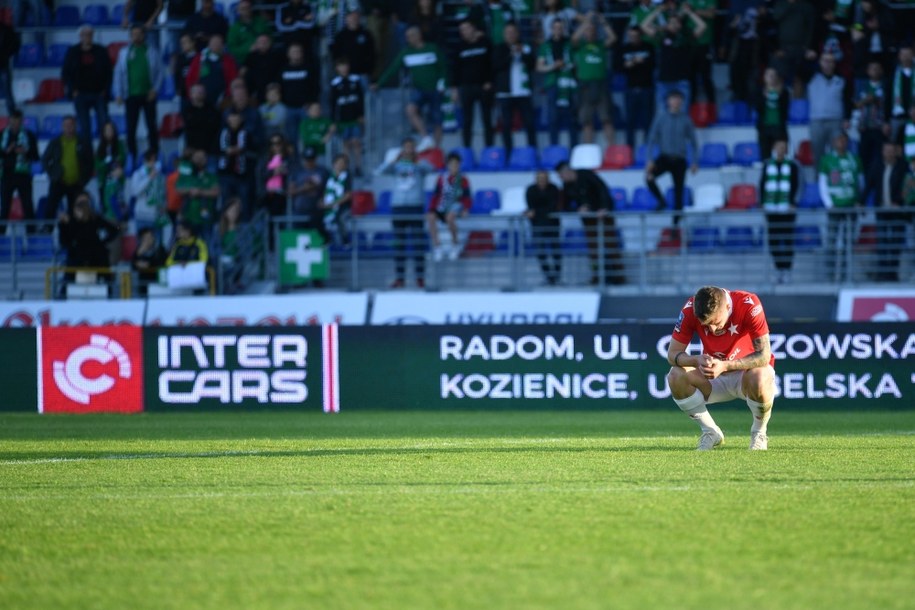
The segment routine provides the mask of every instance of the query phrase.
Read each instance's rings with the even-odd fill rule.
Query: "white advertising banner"
[[[841,322],[854,321],[904,322],[915,320],[915,289],[900,289],[886,288],[884,289],[843,289],[840,293],[838,303],[836,319]]]
[[[375,295],[370,324],[376,325],[423,324],[573,324],[596,322],[599,308],[600,295],[594,292],[545,294],[474,292],[452,292],[437,294],[396,292],[386,292]]]
[[[145,302],[140,300],[121,301],[111,300],[75,300],[73,301],[8,301],[0,302],[0,327],[76,326],[81,325],[103,326],[116,325],[143,325]]]
[[[368,305],[368,295],[364,293],[321,293],[315,294],[181,298],[158,298],[149,300],[145,322],[147,326],[300,326],[332,323],[354,325],[364,324]]]

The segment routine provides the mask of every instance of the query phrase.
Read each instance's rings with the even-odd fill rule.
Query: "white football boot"
[[[749,446],[749,450],[767,450],[768,443],[768,439],[766,433],[752,433]]]
[[[718,427],[716,429],[705,431],[701,436],[696,450],[703,451],[708,451],[714,449],[722,444],[724,440],[724,436],[722,432]]]

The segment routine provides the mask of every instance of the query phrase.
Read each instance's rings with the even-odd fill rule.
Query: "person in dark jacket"
[[[493,53],[493,68],[495,95],[498,100],[502,124],[502,136],[508,157],[513,147],[512,132],[514,111],[520,112],[526,134],[528,146],[537,146],[534,112],[532,101],[534,67],[536,58],[531,46],[520,42],[519,28],[512,22],[504,26],[504,42],[495,46]]]
[[[32,179],[31,164],[39,160],[36,135],[22,127],[23,117],[21,110],[12,111],[7,128],[0,133],[0,159],[3,163],[0,167],[0,221],[8,221],[12,208],[13,194],[18,192],[23,210],[23,215],[26,220],[31,220],[35,217],[32,194]]]
[[[16,106],[12,90],[12,79],[11,60],[16,56],[19,51],[21,44],[21,40],[18,33],[9,25],[0,20],[0,97],[5,98],[8,114],[16,109]]]
[[[463,113],[462,138],[464,147],[471,147],[475,116],[475,106],[479,104],[484,131],[484,142],[487,147],[492,146],[494,138],[492,119],[493,93],[492,80],[492,67],[493,51],[491,41],[469,20],[463,20],[459,26],[460,41],[454,58],[452,84],[455,88],[452,94],[453,99],[460,104]]]
[[[369,77],[375,70],[376,64],[375,57],[375,45],[374,36],[360,23],[361,14],[357,5],[352,5],[345,18],[345,27],[338,32],[331,45],[331,54],[335,60],[346,57],[349,61],[350,72],[363,80],[363,86],[367,86]]]
[[[50,140],[41,158],[42,166],[49,179],[49,188],[44,218],[49,219],[56,217],[61,200],[66,197],[68,204],[68,213],[72,214],[74,205],[78,197],[93,174],[93,156],[91,148],[85,141],[77,136],[75,117],[70,115],[63,118],[61,135]]]
[[[899,281],[899,264],[905,241],[906,226],[912,222],[911,210],[905,210],[903,206],[903,186],[908,172],[905,161],[901,158],[897,144],[890,142],[883,142],[881,158],[871,165],[866,178],[864,195],[862,201],[867,202],[872,194],[876,211],[877,241],[877,270],[876,277],[877,281],[894,282]]]
[[[215,0],[200,0],[200,10],[187,19],[184,30],[193,36],[198,50],[202,50],[207,47],[210,38],[214,35],[220,35],[223,41],[227,38],[229,26],[228,21],[215,10]]]
[[[549,285],[557,285],[561,276],[562,262],[560,240],[560,219],[555,215],[561,211],[562,195],[558,187],[550,182],[548,171],[541,170],[536,173],[535,183],[526,189],[526,200],[527,208],[525,215],[531,222],[534,247],[540,266]]]
[[[241,73],[251,94],[256,100],[258,104],[262,104],[267,100],[266,91],[269,84],[279,82],[279,72],[284,62],[284,57],[272,49],[272,42],[270,36],[263,34],[256,38],[254,49],[250,52],[245,60]]]
[[[586,169],[573,170],[566,160],[557,165],[556,170],[562,181],[565,208],[570,211],[578,211],[582,216],[581,220],[584,227],[591,261],[592,273],[590,284],[596,285],[625,283],[624,270],[621,261],[621,246],[613,217],[614,203],[607,186],[594,171]],[[603,258],[599,255],[603,249]]]
[[[207,100],[204,85],[197,83],[190,88],[190,102],[182,112],[184,125],[185,147],[197,150],[203,150],[209,154],[215,154],[218,150],[218,143],[221,126],[220,114],[214,105]]]
[[[66,267],[110,267],[110,261],[108,245],[119,235],[119,228],[111,221],[95,213],[92,206],[90,195],[83,190],[76,195],[71,213],[63,212],[58,215],[60,246],[66,250]]]
[[[108,99],[113,77],[113,68],[106,48],[94,42],[94,32],[91,26],[83,25],[79,30],[79,42],[68,49],[61,71],[61,76],[67,97],[73,100],[78,123],[79,135],[90,142],[92,138],[90,111],[94,111],[99,128],[108,121]]]
[[[306,56],[302,46],[296,43],[289,46],[287,53],[287,59],[280,72],[281,96],[282,102],[287,106],[287,127],[286,136],[288,141],[295,141],[298,134],[299,124],[306,117],[308,105],[318,101],[320,96],[320,82],[317,71],[312,63],[306,60]]]

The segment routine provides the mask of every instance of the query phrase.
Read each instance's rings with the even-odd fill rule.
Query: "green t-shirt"
[[[782,124],[782,119],[779,106],[780,91],[768,89],[764,93],[764,110],[762,120],[763,126],[778,126]]]
[[[435,44],[426,43],[418,49],[406,46],[398,55],[379,78],[377,84],[381,87],[396,74],[402,65],[406,67],[410,75],[413,87],[423,92],[443,91],[447,86],[447,82],[444,58]]]
[[[187,196],[181,211],[183,219],[192,224],[199,225],[212,224],[215,219],[216,198],[205,196]],[[180,173],[176,185],[178,189],[190,188],[209,189],[218,185],[218,179],[216,175],[205,171],[200,172],[193,172],[189,175]]]
[[[67,185],[74,185],[79,183],[79,162],[77,150],[78,141],[76,137],[67,137],[61,136],[61,141],[62,153],[61,157],[62,177],[62,182]]]
[[[713,43],[714,35],[714,18],[701,17],[705,23],[706,27],[702,34],[698,38],[692,37],[696,44],[701,45],[709,45]],[[690,0],[691,7],[697,12],[708,9],[717,9],[717,0]],[[684,16],[684,22],[691,32],[695,27],[693,20]]]
[[[819,173],[826,176],[828,191],[832,200],[834,207],[839,208],[853,207],[859,203],[859,190],[860,180],[863,173],[861,161],[855,154],[848,152],[841,156],[832,151],[822,157],[819,168]]]
[[[330,127],[331,123],[330,119],[323,117],[314,118],[306,117],[301,122],[299,128],[300,141],[303,147],[314,147],[317,153],[320,155],[325,153],[325,145],[324,138]]]
[[[639,4],[630,11],[629,27],[636,27],[640,26],[654,9],[653,5],[646,6]],[[653,45],[657,47],[660,43],[660,35],[650,36],[642,31],[642,38],[645,42]],[[655,22],[659,26],[664,23],[663,13]]]
[[[150,72],[147,55],[147,47],[144,45],[132,45],[128,51],[127,60],[128,96],[146,96],[152,88]]]
[[[261,14],[254,15],[250,24],[247,24],[237,21],[231,25],[228,31],[226,46],[228,51],[236,61],[239,66],[243,64],[250,51],[251,46],[259,35],[271,33],[270,25]]]
[[[543,84],[544,88],[558,87],[557,105],[566,106],[570,105],[571,94],[576,85],[574,77],[574,65],[571,55],[571,44],[565,39],[561,44],[561,52],[564,66],[561,70],[544,73]],[[546,59],[547,65],[552,65],[554,60],[553,47],[553,41],[549,40],[540,45],[537,56]]]
[[[606,80],[608,75],[607,64],[606,49],[599,41],[589,42],[584,41],[576,45],[573,56],[577,77],[580,82],[589,82]]]

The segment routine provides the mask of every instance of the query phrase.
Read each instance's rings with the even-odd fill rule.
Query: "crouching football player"
[[[724,437],[705,405],[736,399],[745,400],[753,416],[749,450],[767,450],[767,428],[775,394],[774,358],[770,348],[769,331],[762,305],[755,294],[742,291],[730,291],[716,286],[705,286],[689,299],[681,310],[673,332],[667,358],[672,367],[666,379],[677,406],[699,425],[702,433],[698,445],[698,450],[711,450],[723,443]],[[696,355],[687,352],[690,342],[697,333],[701,342],[703,353]]]

